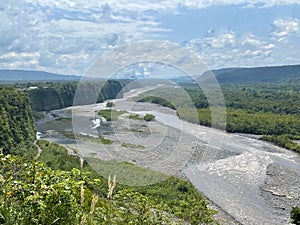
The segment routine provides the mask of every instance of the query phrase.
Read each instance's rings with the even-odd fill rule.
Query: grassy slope
[[[113,161],[105,161],[98,159],[89,158],[85,163],[82,171],[88,172],[92,178],[100,178],[101,182],[97,187],[92,187],[99,195],[105,197],[107,193],[107,177],[111,174],[116,174],[118,184],[116,194],[126,192],[126,190],[133,190],[149,199],[153,204],[155,206],[175,217],[191,222],[191,224],[197,224],[201,223],[208,224],[216,224],[212,218],[214,211],[207,208],[207,203],[198,191],[188,182],[175,177],[169,177],[163,174],[136,166],[130,163]],[[77,156],[68,156],[66,149],[54,143],[50,143],[41,139],[38,143],[43,150],[39,160],[45,163],[53,169],[60,169],[69,170],[73,167],[78,168],[79,164],[79,160]]]

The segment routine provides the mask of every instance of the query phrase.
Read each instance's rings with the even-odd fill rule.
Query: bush
[[[300,225],[300,208],[298,207],[293,207],[291,211],[291,219],[294,224],[299,225]]]
[[[136,120],[142,120],[144,119],[140,117],[139,114],[130,114],[129,117],[129,119]]]
[[[147,122],[151,121],[155,119],[155,116],[151,114],[147,114],[144,116],[144,120]]]
[[[109,100],[106,104],[106,107],[113,107],[114,105],[114,103],[110,101]]]
[[[123,114],[128,112],[126,111],[119,111],[111,109],[104,109],[106,110],[101,110],[98,112],[98,116],[99,115],[103,117],[108,121],[114,121],[118,119],[118,115],[119,116]]]

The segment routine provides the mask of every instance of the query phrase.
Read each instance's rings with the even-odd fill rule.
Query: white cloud
[[[7,53],[3,55],[0,56],[0,60],[3,59],[15,59],[15,60],[19,58],[27,58],[38,57],[39,55],[39,53],[37,52],[31,53],[27,52],[19,53],[14,52],[11,52]]]
[[[187,47],[196,51],[200,52],[204,61],[208,64],[211,69],[223,67],[256,66],[258,65],[263,66],[267,63],[273,63],[273,53],[277,46],[270,40],[266,38],[260,37],[250,33],[246,34],[239,34],[233,31],[220,33],[216,31],[208,37],[200,38],[191,40],[187,45]]]
[[[271,50],[275,48],[276,46],[272,43],[268,44],[261,47],[266,50]]]
[[[238,5],[243,5],[243,7],[268,7],[284,5],[300,4],[299,0],[208,0],[210,1],[204,0],[176,0],[178,1],[170,0],[159,1],[155,0],[116,0],[112,1],[110,0],[92,1],[70,0],[59,0],[55,1],[51,0],[28,0],[26,1],[32,4],[50,8],[51,9],[57,8],[67,10],[73,9],[77,11],[81,11],[85,10],[94,9],[96,10],[109,5],[111,10],[114,12],[119,11],[128,11],[141,12],[149,10],[158,11],[172,11],[176,10],[179,6],[183,7],[200,9],[203,8],[207,8],[213,6]]]
[[[37,69],[36,62],[39,62],[38,68],[44,68],[45,70],[62,73],[70,73],[67,66],[63,66],[62,64],[74,65],[77,70],[71,69],[77,74],[84,72],[91,62],[103,51],[112,48],[116,45],[140,39],[155,37],[169,30],[161,28],[159,23],[153,18],[144,16],[136,12],[131,12],[138,4],[131,2],[125,4],[125,1],[116,1],[108,3],[108,1],[99,2],[93,1],[72,1],[66,0],[54,1],[44,0],[40,1],[26,0],[24,1],[8,1],[3,3],[0,8],[0,20],[3,25],[0,31],[0,56],[0,66],[3,68],[11,68],[14,64],[20,68],[29,68],[31,64],[33,69]],[[149,1],[146,7],[161,8],[165,7],[156,1]],[[26,56],[27,62],[34,61],[35,63],[27,63],[22,59]],[[39,55],[32,55],[31,52],[38,52]],[[78,54],[85,56],[83,61]],[[19,61],[9,64],[8,61]]]
[[[249,35],[245,38],[246,39],[242,41],[241,45],[243,46],[248,45],[257,46],[261,46],[262,44],[263,43],[259,40],[253,35]]]
[[[299,23],[297,19],[289,20],[279,19],[274,21],[273,20],[273,24],[274,30],[272,34],[276,37],[280,38],[283,38],[288,35],[292,33],[298,32],[299,30]],[[280,39],[282,40],[284,39]]]
[[[234,32],[230,31],[225,31],[227,32],[215,33],[216,32],[211,33],[207,36],[203,38],[195,39],[193,39],[189,42],[188,47],[192,49],[193,48],[198,48],[198,50],[203,49],[201,50],[208,49],[219,49],[229,47],[233,47],[235,44],[235,36]]]
[[[191,8],[205,8],[213,6],[237,5],[243,5],[243,8],[268,7],[284,5],[300,4],[298,0],[209,0],[211,1],[203,0],[196,1],[194,0],[179,0],[178,2],[184,6]]]
[[[170,31],[162,26],[154,16],[161,13],[174,14],[182,7],[195,9],[204,8],[213,6],[234,5],[257,7],[268,7],[277,5],[300,4],[299,0],[201,0],[197,1],[191,0],[167,0],[163,1],[151,0],[114,0],[89,1],[69,0],[26,0],[22,1],[12,0],[2,2],[0,8],[0,18],[2,25],[0,32],[0,68],[14,68],[41,69],[53,72],[81,74],[98,56],[106,50],[125,43],[146,39],[156,39]],[[268,40],[252,35],[241,37],[236,31],[228,30],[215,32],[211,29],[205,37],[190,41],[189,47],[197,48],[199,52],[207,58],[211,57],[215,60],[219,60],[221,65],[242,60],[242,57],[258,57],[262,60],[272,57],[273,52],[278,46]],[[288,36],[299,32],[299,23],[297,19],[286,20],[278,19],[273,22],[273,37],[282,45],[286,44]],[[247,55],[243,55],[247,50],[251,51]],[[211,59],[211,64],[216,62]]]

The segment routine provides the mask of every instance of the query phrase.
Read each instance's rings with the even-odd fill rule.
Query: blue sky
[[[1,26],[0,33],[0,69],[23,69],[38,70],[66,74],[82,75],[93,62],[104,53],[125,44],[145,40],[154,40],[174,42],[200,55],[202,59],[210,69],[229,67],[243,67],[300,64],[300,2],[296,0],[212,0],[208,1],[200,0],[166,0],[162,1],[152,0],[79,1],[61,0],[26,0],[22,1],[10,0],[0,4],[0,11]]]

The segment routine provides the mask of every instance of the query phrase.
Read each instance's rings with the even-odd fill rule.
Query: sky
[[[209,69],[216,69],[228,67],[247,67],[300,64],[300,0],[173,0],[97,0],[75,1],[67,0],[8,0],[0,3],[0,18],[1,22],[0,37],[0,69],[14,69],[37,70],[63,74],[83,75],[92,64],[103,54],[126,44],[147,40],[165,41],[176,44],[198,54]]]

